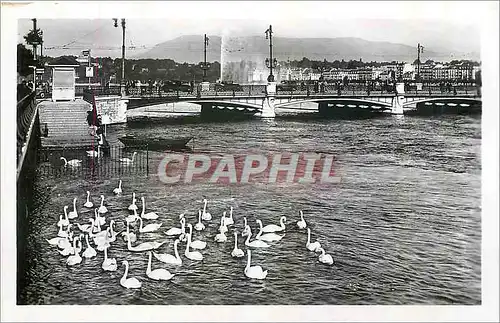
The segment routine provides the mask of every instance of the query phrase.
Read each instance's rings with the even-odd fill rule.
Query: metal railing
[[[37,111],[36,94],[35,90],[20,100],[17,104],[17,163],[19,164],[21,158],[24,150],[26,150],[27,144],[29,139],[30,131],[33,127]]]
[[[100,156],[93,156],[89,153],[93,151],[96,155],[98,151],[98,147],[84,149],[80,147],[62,148],[41,148],[38,152],[38,160],[37,175],[54,178],[66,177],[73,178],[110,178],[118,176],[145,176],[149,175],[149,150],[147,145],[129,147],[113,146],[105,148],[101,148]],[[67,161],[67,163],[60,157],[64,157]],[[128,162],[124,161],[127,157]],[[134,151],[136,153],[134,158]]]

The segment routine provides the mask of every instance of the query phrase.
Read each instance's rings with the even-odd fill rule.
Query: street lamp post
[[[123,18],[121,19],[122,35],[122,68],[121,75],[120,88],[120,92],[122,97],[125,96],[125,88],[124,84],[125,78],[125,19]],[[113,18],[114,22],[114,27],[118,27],[118,20],[117,18]]]
[[[209,39],[205,33],[204,36],[204,61],[202,65],[203,73],[203,82],[206,82],[206,72],[209,67],[209,65],[207,62],[207,48]]]
[[[420,80],[420,54],[424,52],[423,51],[424,47],[419,44],[421,43],[418,43],[417,48],[417,78],[419,82]]]
[[[272,33],[273,33],[272,29],[272,25],[270,25],[268,29],[265,31],[266,37],[266,39],[269,39],[269,52],[270,57],[265,60],[266,67],[268,67],[270,71],[270,73],[268,77],[268,82],[274,82],[273,67],[274,69],[277,65],[277,61],[275,57],[273,60],[272,51]]]

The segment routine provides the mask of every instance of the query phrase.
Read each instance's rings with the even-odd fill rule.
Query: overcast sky
[[[367,40],[392,42],[415,46],[419,42],[429,49],[465,52],[480,52],[480,28],[473,10],[467,14],[467,7],[462,5],[435,10],[428,6],[419,11],[414,2],[409,2],[398,15],[397,9],[402,6],[397,3],[382,3],[375,8],[385,12],[396,11],[387,16],[395,18],[388,19],[378,14],[369,15],[365,13],[365,17],[354,17],[351,12],[364,12],[358,8],[367,6],[362,2],[355,2],[356,7],[338,2],[298,2],[299,6],[295,3],[283,2],[273,4],[271,17],[260,14],[268,2],[255,2],[252,7],[237,6],[232,9],[224,2],[216,4],[227,8],[224,16],[216,15],[208,10],[205,15],[201,4],[187,2],[183,4],[175,3],[176,7],[169,4],[163,13],[168,17],[134,18],[127,18],[127,46],[144,46],[149,48],[159,43],[184,35],[221,35],[229,29],[233,35],[263,35],[270,22],[273,26],[274,36],[289,37],[359,37]],[[84,47],[99,47],[103,49],[115,49],[107,52],[112,56],[119,55],[121,43],[121,28],[114,28],[112,19],[48,19],[38,18],[38,25],[44,32],[44,48],[60,47],[67,44],[68,49],[56,53],[78,54]],[[32,21],[28,19],[19,19],[17,36],[19,43],[23,41],[22,36],[32,28]],[[407,13],[415,10],[415,18]],[[45,53],[51,55],[51,50],[46,48]],[[259,20],[247,18],[258,16]],[[399,19],[406,16],[410,19]],[[231,20],[226,17],[236,17]],[[170,14],[169,8],[174,12]]]

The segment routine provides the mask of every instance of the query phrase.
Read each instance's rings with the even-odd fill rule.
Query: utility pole
[[[33,47],[33,56],[35,61],[37,61],[37,48],[36,37],[35,40],[32,45]],[[33,20],[32,18],[33,24],[33,32],[34,38],[37,34],[37,20],[35,17]]]
[[[120,92],[122,97],[125,96],[125,88],[124,84],[125,78],[125,19],[123,18],[121,19],[122,35],[122,68],[121,75],[120,88]],[[118,20],[117,18],[113,18],[115,27],[118,27]]]
[[[207,52],[206,52],[208,44],[209,39],[205,33],[204,36],[204,55],[203,70],[203,82],[206,82],[206,71],[208,67],[207,60]]]
[[[268,77],[268,82],[274,82],[273,67],[277,67],[277,61],[275,57],[273,60],[272,51],[272,33],[273,33],[272,29],[272,25],[270,25],[268,29],[265,31],[266,37],[266,39],[269,39],[269,49],[270,57],[266,59],[266,66],[270,69],[270,73]]]
[[[88,60],[88,66],[91,67],[91,49],[88,50],[89,54],[87,55],[89,55]],[[88,84],[89,82],[88,88],[91,89],[91,78],[89,73],[88,80]]]
[[[417,78],[419,82],[420,80],[420,54],[423,53],[423,49],[424,47],[419,44],[421,43],[418,43],[417,50]]]

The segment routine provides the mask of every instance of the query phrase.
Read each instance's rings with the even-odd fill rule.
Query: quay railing
[[[101,149],[98,157],[98,147],[89,148],[73,147],[48,147],[40,148],[38,152],[38,160],[37,175],[47,178],[79,178],[83,179],[102,178],[109,178],[125,176],[148,176],[150,171],[149,167],[150,153],[147,145],[133,146],[124,147],[116,145]],[[125,157],[129,159],[129,162],[124,162]],[[61,157],[63,157],[69,162],[67,164]]]
[[[35,122],[37,118],[37,110],[36,93],[37,92],[33,91],[20,100],[17,104],[17,160],[18,168],[22,164],[29,142],[32,132],[35,127]]]

